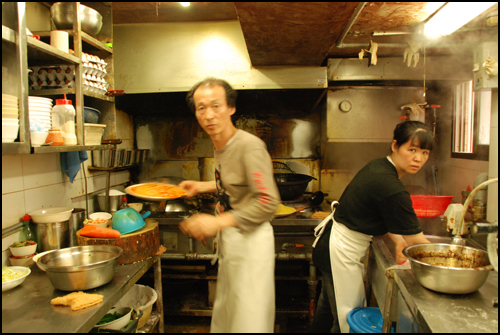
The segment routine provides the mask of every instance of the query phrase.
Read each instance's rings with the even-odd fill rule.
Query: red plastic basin
[[[411,195],[413,206],[417,217],[436,217],[444,214],[444,213],[454,197],[455,196],[435,195]]]

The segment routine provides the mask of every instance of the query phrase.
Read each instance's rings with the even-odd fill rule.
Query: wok
[[[274,176],[281,198],[281,200],[293,200],[297,198],[302,195],[305,191],[310,181],[317,178],[306,175],[301,174],[283,173],[275,173]]]

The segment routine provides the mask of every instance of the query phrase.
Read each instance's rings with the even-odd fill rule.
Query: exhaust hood
[[[327,67],[311,66],[266,66],[257,68],[252,66],[239,21],[224,21],[222,22],[181,22],[154,24],[114,25],[114,61],[115,87],[125,89],[126,93],[150,93],[187,91],[197,82],[208,76],[218,77],[227,80],[236,90],[266,89],[323,89],[327,87]]]

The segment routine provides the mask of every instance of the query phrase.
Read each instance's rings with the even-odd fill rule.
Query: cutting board
[[[89,237],[81,236],[78,230],[76,234],[77,238],[77,242],[79,246],[92,245],[110,245],[119,247],[123,249],[123,253],[117,260],[117,264],[128,264],[143,260],[153,256],[159,251],[160,244],[159,235],[159,230],[158,221],[147,217],[145,226],[139,230],[128,234],[123,235],[119,238],[114,239]]]

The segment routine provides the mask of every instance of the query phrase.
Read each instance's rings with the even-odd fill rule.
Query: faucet
[[[456,233],[452,240],[452,244],[465,245],[465,241],[461,237],[465,219],[466,212],[476,193],[481,189],[493,183],[498,182],[498,178],[494,178],[484,182],[477,186],[474,190],[470,192],[463,206],[463,209],[457,222],[457,226],[458,228]],[[494,229],[495,223],[490,224],[484,224],[483,225],[482,231],[486,225]],[[498,221],[496,221],[496,228],[498,232]]]
[[[498,271],[498,258],[497,254],[498,244],[498,240],[496,235],[498,232],[498,219],[492,223],[473,223],[471,230],[472,233],[488,233],[487,246],[490,263],[492,264],[496,271]],[[479,190],[493,183],[498,182],[498,178],[493,178],[478,185],[468,196],[463,206],[460,216],[456,219],[457,213],[453,212],[452,204],[446,211],[455,214],[456,224],[457,229],[455,235],[452,239],[451,244],[454,245],[465,245],[465,241],[462,237],[464,224],[465,224],[465,217],[467,210],[475,195]],[[448,218],[452,224],[454,218]],[[450,229],[453,225],[449,225]]]

